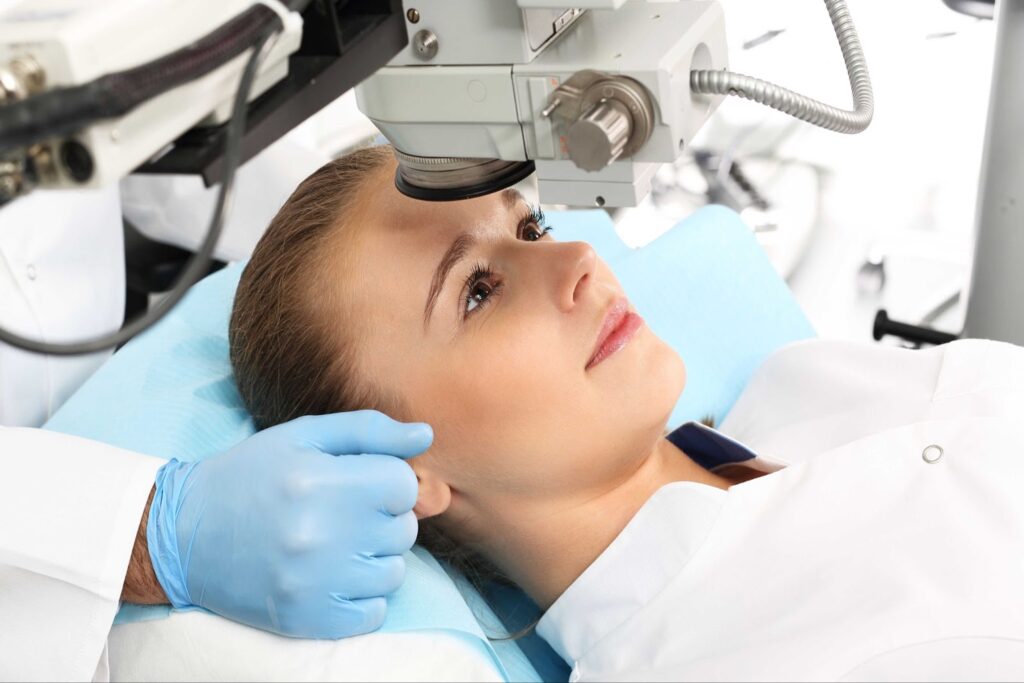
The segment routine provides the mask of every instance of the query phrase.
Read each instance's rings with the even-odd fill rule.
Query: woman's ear
[[[451,490],[448,484],[429,468],[413,460],[411,464],[417,477],[419,488],[417,501],[413,509],[417,519],[421,520],[442,514],[449,508],[451,501]]]

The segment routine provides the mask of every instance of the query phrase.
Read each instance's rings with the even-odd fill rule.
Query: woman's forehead
[[[408,233],[447,234],[449,239],[451,234],[459,232],[485,230],[508,213],[508,205],[501,192],[467,200],[444,202],[433,202],[415,199],[405,196],[391,182],[386,191],[387,200],[384,214],[382,217],[390,229],[404,235]]]
[[[389,317],[410,305],[423,309],[425,297],[441,261],[457,239],[468,235],[476,245],[508,237],[525,205],[519,192],[498,193],[468,200],[449,202],[428,202],[407,197],[394,188],[393,174],[381,174],[369,187],[355,211],[342,219],[350,225],[340,245],[348,251],[346,287],[349,291],[349,301],[367,315],[381,313],[380,285],[388,285]]]
[[[374,189],[376,197],[364,206],[364,226],[369,234],[365,234],[378,258],[388,253],[420,259],[425,258],[437,261],[459,235],[468,235],[479,243],[508,234],[513,214],[522,212],[521,196],[515,190],[508,193],[500,192],[473,199],[448,202],[430,202],[411,198],[401,194],[390,180]]]

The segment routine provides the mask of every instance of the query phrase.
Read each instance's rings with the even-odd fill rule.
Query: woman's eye
[[[488,282],[482,281],[472,285],[466,298],[466,305],[465,312],[469,313],[479,306],[484,303],[493,292],[494,289]]]
[[[537,241],[539,240],[550,231],[550,228],[542,228],[538,225],[534,224],[528,224],[523,230],[521,239],[525,241]]]
[[[463,302],[462,315],[463,319],[489,303],[492,298],[497,294],[502,285],[501,279],[486,265],[481,264],[476,266],[467,279],[463,289]]]

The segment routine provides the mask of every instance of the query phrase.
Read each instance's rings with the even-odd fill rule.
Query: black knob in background
[[[929,328],[896,321],[889,318],[885,309],[880,309],[876,315],[873,327],[873,337],[877,342],[887,335],[897,336],[911,342],[921,344],[940,345],[959,339],[958,335],[942,332]]]

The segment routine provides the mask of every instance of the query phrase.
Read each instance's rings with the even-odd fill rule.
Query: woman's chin
[[[651,334],[653,342],[649,357],[649,366],[646,370],[647,385],[651,395],[651,400],[660,404],[664,412],[666,421],[673,409],[684,389],[687,377],[687,372],[685,364],[681,356],[671,347],[656,336]]]
[[[660,436],[684,388],[687,376],[685,363],[678,353],[651,333],[647,348],[640,354],[616,388],[615,400],[622,414],[631,416],[630,422],[637,428],[656,431]]]
[[[667,350],[664,360],[664,365],[653,372],[651,379],[651,399],[656,401],[663,424],[668,422],[686,385],[686,365],[681,356],[674,350],[666,345]]]

